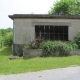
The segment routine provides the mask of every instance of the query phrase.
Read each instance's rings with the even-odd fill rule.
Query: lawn
[[[12,54],[11,49],[10,47],[6,47],[2,49],[0,49],[0,74],[12,74],[21,73],[30,72],[44,70],[53,69],[58,68],[62,68],[71,66],[75,65],[80,66],[80,56],[76,56],[62,57],[47,57],[43,58],[45,57],[41,57],[26,59],[22,59],[24,58],[17,59],[9,60],[9,56]]]

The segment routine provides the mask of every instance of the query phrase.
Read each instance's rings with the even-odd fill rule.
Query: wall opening
[[[36,39],[39,38],[46,40],[55,40],[68,41],[68,26],[60,26],[46,25],[35,25],[35,37]]]

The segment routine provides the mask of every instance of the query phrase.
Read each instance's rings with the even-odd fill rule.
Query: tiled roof
[[[18,18],[39,18],[52,19],[80,19],[80,15],[54,15],[42,14],[15,14],[13,15],[9,15],[9,18],[13,19]]]

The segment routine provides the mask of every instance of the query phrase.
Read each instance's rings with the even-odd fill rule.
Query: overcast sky
[[[50,9],[51,6],[52,8],[53,3],[57,0],[0,0],[0,28],[7,28],[12,27],[13,29],[13,22],[8,16],[8,15],[19,14],[32,14],[30,13],[39,14],[47,14]]]

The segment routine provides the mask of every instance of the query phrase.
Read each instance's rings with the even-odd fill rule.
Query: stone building
[[[31,41],[35,40],[37,38],[42,38],[46,40],[55,40],[70,41],[74,41],[74,38],[77,32],[80,28],[80,16],[78,15],[55,15],[39,14],[15,14],[13,15],[9,15],[9,19],[10,17],[13,21],[13,28],[14,32],[12,33],[14,33],[13,40],[13,52],[14,54],[18,53],[16,51],[20,52],[21,53],[22,53],[22,49],[23,45],[30,42]]]

